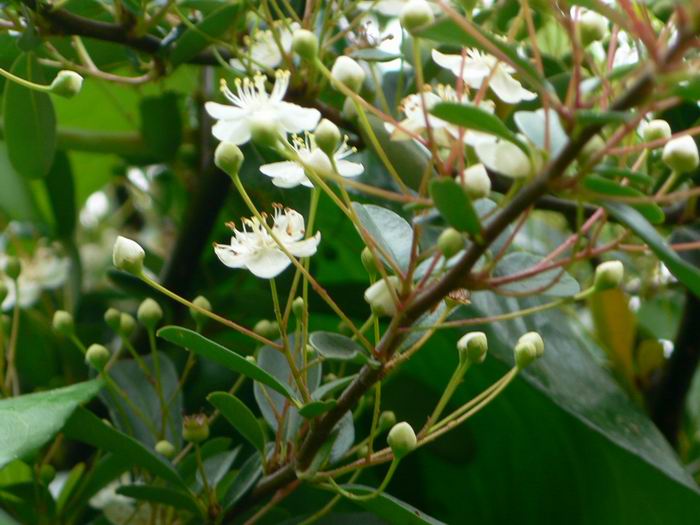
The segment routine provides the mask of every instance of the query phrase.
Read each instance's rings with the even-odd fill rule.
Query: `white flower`
[[[247,48],[243,53],[242,59],[230,59],[230,65],[236,69],[245,71],[247,67],[257,71],[267,68],[272,70],[282,64],[283,54],[289,54],[292,46],[292,36],[295,31],[301,27],[297,22],[286,23],[278,22],[273,29],[263,30],[258,29],[249,36],[244,37]]]
[[[134,274],[139,274],[143,268],[143,263],[145,256],[145,251],[137,242],[122,236],[118,236],[113,247],[113,263],[116,268]]]
[[[215,253],[226,266],[233,268],[245,268],[258,277],[270,279],[278,275],[288,267],[291,261],[256,217],[242,220],[242,230],[236,230],[233,224],[229,224],[234,233],[229,245],[215,244]],[[271,229],[275,236],[288,252],[295,257],[308,257],[314,254],[320,241],[320,231],[310,238],[304,239],[304,218],[294,210],[276,205]]]
[[[495,142],[482,142],[476,145],[475,150],[478,158],[488,169],[513,178],[521,178],[529,176],[533,170],[533,165],[529,158],[519,147],[512,143],[504,140],[499,140]]]
[[[63,285],[68,275],[70,264],[69,259],[60,256],[51,248],[47,246],[39,246],[31,257],[21,257],[22,269],[17,281],[19,292],[19,308],[27,308],[33,305],[39,298],[43,290],[55,289]],[[8,292],[1,306],[4,311],[10,310],[14,307],[17,297],[14,281],[5,276],[2,277]],[[3,253],[0,257],[0,267],[4,267],[7,255]]]
[[[460,55],[444,54],[433,48],[432,58],[438,65],[449,70],[456,76],[460,76],[472,89],[479,89],[484,81],[488,78],[488,84],[498,98],[507,103],[514,104],[524,100],[533,100],[538,95],[522,87],[519,81],[513,78],[514,69],[491,55],[485,54],[476,49],[468,49],[464,58]]]
[[[431,115],[430,111],[438,102],[468,102],[464,98],[460,99],[454,89],[449,86],[438,85],[436,91],[425,91],[422,96],[418,93],[407,96],[401,102],[400,109],[404,114],[405,118],[399,122],[399,126],[395,126],[389,123],[384,124],[386,128],[391,134],[391,139],[397,141],[411,139],[410,132],[419,135],[427,134],[426,113],[423,108],[423,97],[428,112],[427,119],[433,136],[439,145],[449,147],[460,135],[460,127]],[[464,143],[473,146],[477,143],[486,140],[491,141],[496,140],[492,136],[484,133],[468,130],[462,130]],[[483,101],[479,106],[479,108],[490,113],[494,112],[494,104],[490,101]]]
[[[218,140],[232,142],[238,146],[249,141],[251,137],[251,125],[258,119],[277,123],[280,133],[297,133],[315,128],[320,118],[320,112],[312,108],[305,108],[282,100],[288,88],[290,76],[289,71],[277,71],[275,83],[269,95],[265,87],[265,76],[258,73],[253,78],[235,79],[235,93],[230,90],[223,80],[221,88],[224,95],[234,106],[231,106],[208,101],[205,106],[208,113],[217,121],[211,131]]]
[[[358,7],[363,10],[370,10],[375,11],[387,17],[398,17],[403,9],[409,2],[411,0],[380,0],[378,1],[360,1]],[[428,1],[429,6],[435,15],[441,12],[441,8],[436,2]]]
[[[333,171],[331,163],[327,155],[316,146],[311,135],[307,134],[305,140],[298,136],[293,137],[291,143],[301,161],[286,161],[271,163],[260,166],[260,172],[272,178],[272,183],[276,186],[282,188],[292,188],[301,184],[307,187],[314,187],[305,173],[304,164],[308,165],[321,176]],[[364,170],[363,165],[344,159],[357,150],[348,146],[346,136],[344,141],[334,153],[334,159],[339,174],[344,177],[352,177],[360,175]]]
[[[397,292],[400,290],[401,282],[399,278],[393,274],[384,279],[380,279],[365,290],[364,294],[364,298],[374,312],[379,316],[392,316],[396,314],[396,306],[390,288]]]

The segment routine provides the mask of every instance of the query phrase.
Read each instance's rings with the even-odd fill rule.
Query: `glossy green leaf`
[[[63,484],[56,500],[56,509],[59,515],[72,495],[78,483],[80,482],[85,470],[85,463],[77,463],[68,474]]]
[[[139,442],[109,425],[87,410],[79,409],[74,412],[64,429],[66,437],[89,444],[99,449],[119,455],[125,463],[145,469],[164,480],[184,488],[184,483],[177,472],[164,460]]]
[[[78,406],[95,396],[102,386],[101,381],[89,381],[62,388],[0,400],[0,468],[10,462],[33,452],[50,440],[65,424],[68,419]]]
[[[303,417],[307,419],[313,418],[323,414],[335,407],[337,403],[335,400],[331,399],[330,400],[312,401],[306,404],[299,409],[299,414]]]
[[[242,356],[203,336],[191,330],[175,326],[168,326],[158,330],[158,336],[172,343],[182,347],[234,371],[242,374],[273,389],[289,399],[295,400],[295,396],[288,386],[282,383],[259,366],[247,360]]]
[[[360,344],[348,337],[338,333],[322,331],[317,331],[310,334],[309,339],[309,343],[323,358],[333,360],[358,362],[363,363],[367,362],[369,358],[365,350]]]
[[[680,257],[677,253],[670,248],[659,234],[638,211],[631,207],[620,203],[602,203],[605,208],[617,221],[626,226],[645,242],[656,255],[667,267],[672,274],[692,292],[700,298],[700,270]]]
[[[364,205],[354,201],[353,207],[362,225],[377,245],[381,246],[396,265],[403,271],[407,270],[410,259],[413,231],[409,223],[399,215],[390,210],[376,205],[368,204]]]
[[[47,175],[53,163],[56,147],[56,117],[51,99],[48,94],[27,88],[14,82],[8,82],[4,90],[3,111],[3,129],[10,160],[17,171],[26,178],[41,178]],[[36,57],[29,53],[18,56],[11,70],[13,74],[38,84],[46,84],[46,80],[42,73]]]
[[[357,504],[368,510],[388,523],[399,525],[444,525],[442,522],[431,517],[412,506],[386,493],[383,493],[378,496],[369,500],[353,501]],[[356,495],[365,495],[374,492],[374,488],[361,485],[343,485],[344,489]]]
[[[121,495],[141,501],[151,502],[165,505],[180,510],[188,511],[203,518],[203,510],[198,506],[197,501],[191,494],[187,492],[166,487],[162,487],[145,485],[125,485],[118,488],[116,492]]]
[[[401,58],[401,54],[392,53],[376,48],[361,48],[352,51],[349,56],[357,60],[361,60],[369,62],[386,62]]]
[[[67,239],[71,237],[75,229],[77,214],[75,192],[75,186],[70,161],[66,153],[62,152],[57,152],[50,170],[44,181],[55,222],[56,235],[61,238]]]
[[[462,186],[455,180],[450,177],[442,177],[433,180],[430,184],[430,194],[434,204],[449,225],[459,231],[469,233],[473,235],[479,235],[481,231],[481,226],[479,218],[472,204],[471,200]]]
[[[539,109],[535,111],[519,111],[514,114],[514,120],[520,131],[536,146],[541,150],[546,150],[551,158],[556,157],[568,142],[568,137],[562,126],[558,115],[555,111],[550,109],[546,116],[544,109]]]
[[[265,444],[265,439],[259,422],[253,413],[244,403],[234,396],[225,392],[214,392],[207,397],[208,401],[217,408],[230,424],[247,440],[259,451],[263,452]]]
[[[182,122],[180,109],[178,105],[178,98],[176,93],[170,91],[155,97],[145,97],[141,99],[139,106],[141,118],[141,133],[148,149],[155,157],[161,160],[170,160],[175,156],[182,141]]]
[[[575,114],[576,123],[580,126],[598,125],[619,124],[623,124],[633,119],[635,115],[633,113],[621,111],[605,111],[583,110],[578,110]]]
[[[240,500],[253,486],[262,474],[262,469],[261,456],[258,454],[253,454],[245,461],[231,485],[225,496],[221,499],[221,504],[224,511],[228,510]]]
[[[578,282],[568,273],[557,268],[538,273],[532,276],[507,283],[498,287],[499,290],[520,294],[539,294],[557,297],[568,297],[576,294],[581,290]],[[499,261],[493,272],[493,277],[503,277],[520,273],[534,267],[542,262],[543,258],[524,252],[516,252],[508,254]]]
[[[654,183],[654,178],[646,174],[628,169],[611,166],[599,165],[592,170],[597,174],[603,177],[613,179],[619,179],[626,178],[634,184],[644,186],[650,185]]]
[[[583,185],[586,189],[602,196],[607,195],[615,197],[645,197],[644,193],[634,188],[627,186],[622,186],[615,181],[595,175],[588,175],[583,180]],[[665,214],[659,205],[653,202],[641,202],[630,205],[646,218],[651,224],[662,224],[665,219]]]
[[[193,27],[189,28],[177,39],[170,55],[170,60],[173,65],[178,65],[190,60],[221,36],[236,23],[240,9],[241,2],[232,4],[224,5],[207,16],[200,22]]]
[[[29,180],[19,174],[10,161],[6,143],[0,141],[0,187],[3,189],[0,192],[0,211],[13,219],[18,220],[33,221],[39,223],[44,222],[36,202]]]

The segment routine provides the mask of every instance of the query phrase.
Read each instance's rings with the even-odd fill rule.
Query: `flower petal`
[[[230,246],[221,244],[214,244],[214,252],[223,264],[231,268],[244,268],[246,264],[247,255],[239,254],[234,251]]]
[[[294,104],[286,102],[279,102],[278,106],[280,123],[288,133],[299,133],[303,131],[315,129],[320,119],[321,115],[317,109],[313,108],[307,108]]]
[[[484,79],[490,74],[490,69],[488,65],[485,61],[468,57],[463,58],[461,55],[444,54],[433,48],[432,53],[432,57],[435,62],[442,67],[449,70],[457,77],[461,76],[468,85],[473,88],[479,88]]]
[[[268,279],[274,278],[287,268],[291,264],[291,260],[281,251],[276,247],[268,247],[251,254],[246,262],[246,268],[257,277]]]
[[[217,120],[237,120],[244,114],[244,110],[230,105],[226,105],[214,102],[205,102],[205,108],[208,114],[213,118]]]
[[[345,177],[354,177],[359,175],[363,173],[365,167],[361,164],[345,160],[337,160],[336,164],[339,174]]]
[[[521,83],[515,79],[508,73],[500,67],[499,67],[489,82],[489,86],[498,97],[504,102],[512,105],[524,100],[531,100],[536,98],[536,94],[522,87]]]
[[[320,232],[317,232],[314,236],[307,239],[291,243],[286,246],[290,253],[296,257],[308,257],[313,255],[316,253],[317,247],[320,242],[321,238]]]
[[[212,133],[217,140],[231,142],[237,145],[243,144],[249,141],[251,137],[249,122],[244,118],[237,120],[221,120],[217,121],[212,128]]]
[[[475,151],[480,161],[488,168],[501,174],[515,178],[527,177],[532,172],[532,166],[530,160],[522,150],[510,142],[501,140],[497,142],[492,142],[486,141],[477,143],[475,147]]]

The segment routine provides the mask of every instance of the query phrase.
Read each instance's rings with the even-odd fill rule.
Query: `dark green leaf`
[[[177,152],[182,140],[182,124],[177,95],[173,92],[166,92],[156,97],[145,97],[141,99],[139,107],[141,118],[141,132],[144,140],[151,153],[159,160],[171,160]]]
[[[187,492],[166,487],[162,487],[143,485],[125,485],[118,488],[116,492],[124,496],[138,500],[163,504],[177,509],[191,512],[203,518],[203,511],[198,505],[196,500]]]
[[[29,181],[18,173],[10,161],[6,143],[0,141],[0,187],[3,189],[0,192],[0,209],[3,213],[16,220],[32,221],[38,223],[44,222],[38,207],[33,193]]]
[[[654,183],[653,177],[640,172],[633,171],[628,169],[611,166],[599,165],[593,169],[594,172],[606,178],[610,178],[619,179],[626,178],[637,185],[646,186]]]
[[[168,341],[198,354],[236,372],[240,373],[256,381],[266,385],[291,400],[295,400],[295,396],[288,386],[282,383],[257,365],[247,360],[238,354],[207,338],[191,330],[175,326],[162,327],[158,332],[158,336]]]
[[[436,520],[412,506],[386,493],[383,493],[376,497],[368,500],[355,501],[356,503],[389,523],[399,525],[444,525],[443,522]],[[356,495],[365,495],[374,492],[374,488],[361,485],[344,485],[343,488]]]
[[[261,456],[257,453],[250,456],[244,463],[221,502],[222,507],[225,511],[229,509],[239,501],[252,487],[262,474],[262,469]]]
[[[361,345],[347,336],[331,332],[321,331],[310,333],[309,339],[309,343],[323,358],[332,360],[349,361],[364,363],[367,362],[369,358]]]
[[[77,214],[75,198],[75,188],[70,161],[65,152],[58,152],[55,157],[53,164],[47,176],[44,181],[55,221],[56,227],[56,235],[61,238],[67,239],[71,237],[75,228]]]
[[[312,401],[308,403],[299,409],[299,414],[303,417],[307,419],[313,418],[318,416],[330,410],[335,407],[337,403],[335,400],[331,399],[332,400]]]
[[[52,102],[48,94],[27,88],[14,82],[8,82],[5,88],[3,106],[3,120],[5,141],[7,145],[10,160],[17,171],[26,178],[40,178],[47,175],[53,163],[56,147],[56,118]],[[23,54],[18,57],[12,68],[12,74],[39,84],[45,84],[46,82],[36,58],[33,54]]]
[[[617,124],[623,124],[634,118],[634,114],[629,112],[615,111],[577,110],[575,114],[576,123],[580,126]]]
[[[263,452],[265,444],[265,439],[259,421],[248,407],[236,397],[230,394],[223,392],[214,392],[207,397],[208,401],[215,406],[233,427],[259,451]]]
[[[199,52],[203,50],[219,37],[223,35],[226,31],[236,23],[241,4],[239,3],[224,5],[207,16],[193,28],[189,28],[178,38],[170,55],[170,60],[173,65],[178,65],[195,57]]]
[[[101,381],[89,381],[62,388],[0,400],[0,464],[0,468],[10,462],[34,451],[51,439],[63,426],[78,406],[95,396],[102,386]]]
[[[643,197],[646,195],[639,190],[626,186],[622,186],[615,181],[595,175],[588,175],[583,180],[583,186],[588,190],[601,195],[608,195],[616,197]],[[665,215],[662,209],[655,202],[641,202],[630,205],[634,208],[653,224],[662,224],[665,219]]]
[[[464,189],[458,182],[450,177],[442,177],[433,180],[430,184],[430,194],[436,207],[449,225],[459,231],[465,232],[475,235],[479,235],[481,231],[481,225],[477,214],[472,204],[471,200]]]

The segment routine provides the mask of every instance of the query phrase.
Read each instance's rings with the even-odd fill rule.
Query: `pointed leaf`
[[[443,523],[431,517],[412,506],[386,493],[383,493],[376,497],[368,500],[352,501],[389,523],[399,525],[444,525]],[[343,488],[356,495],[364,495],[372,493],[375,489],[371,487],[360,485],[343,485]]]
[[[583,180],[583,186],[588,190],[603,195],[608,195],[618,197],[644,197],[645,194],[634,188],[627,186],[622,186],[615,181],[596,175],[588,175]],[[662,224],[665,219],[665,214],[659,205],[653,202],[642,202],[629,205],[634,208],[653,224]]]
[[[258,420],[250,409],[242,402],[234,396],[225,392],[214,392],[207,397],[208,401],[215,406],[233,427],[259,451],[263,452],[265,444],[265,439]]]
[[[198,505],[196,500],[187,492],[166,487],[162,487],[143,485],[126,485],[118,488],[116,492],[124,496],[138,500],[163,504],[177,509],[191,512],[203,518],[203,512]]]
[[[413,231],[409,223],[404,219],[392,211],[382,207],[370,204],[365,205],[354,202],[353,207],[362,225],[375,242],[384,249],[398,267],[403,271],[407,270],[410,259]]]
[[[455,180],[449,177],[442,177],[433,180],[430,184],[430,194],[436,207],[449,225],[459,231],[477,235],[481,233],[481,225],[477,214],[468,195],[461,185]]]

